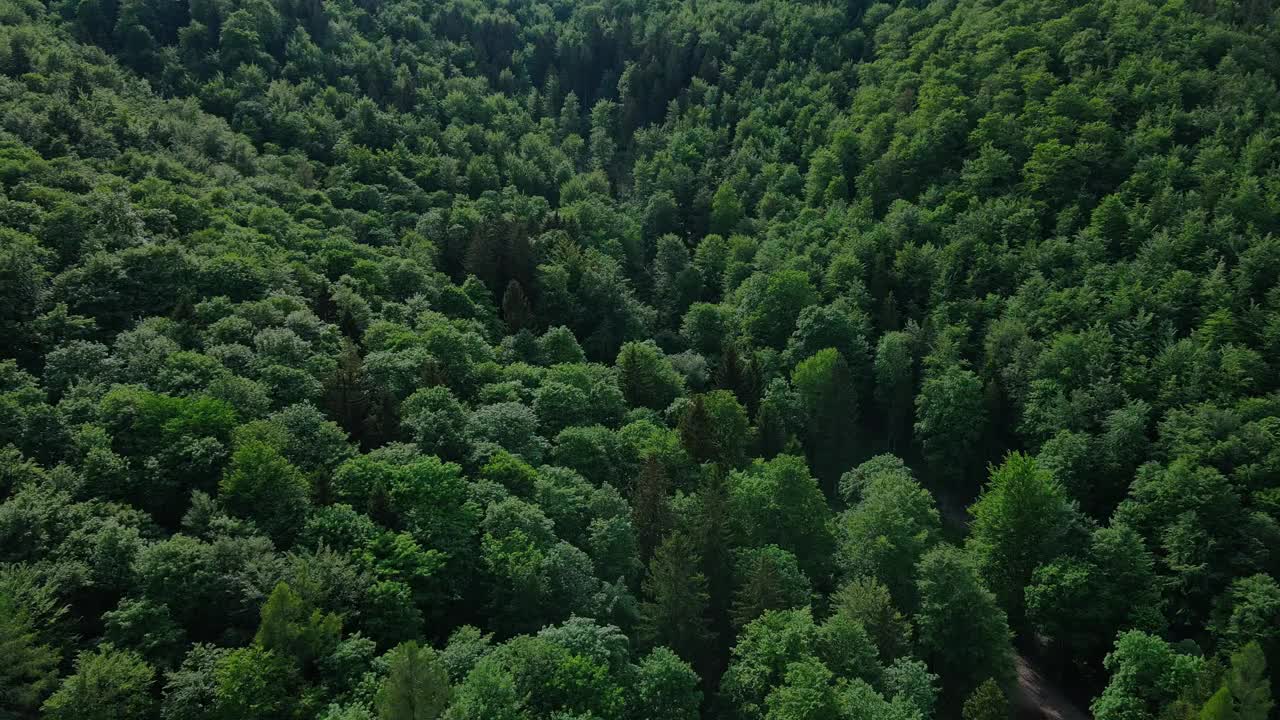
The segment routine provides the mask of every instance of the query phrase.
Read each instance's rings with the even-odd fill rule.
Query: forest
[[[1275,720],[1280,662],[1280,8],[1261,0],[0,0],[0,720],[1006,720],[1029,716],[1020,670],[1027,663],[1095,720]]]

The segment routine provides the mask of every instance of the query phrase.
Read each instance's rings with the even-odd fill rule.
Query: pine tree
[[[284,657],[293,657],[304,667],[332,650],[338,643],[341,627],[340,618],[334,614],[323,614],[318,609],[314,609],[285,582],[280,582],[276,586],[261,610],[261,621],[254,641],[265,649]]]
[[[533,319],[533,313],[529,302],[518,280],[512,279],[507,285],[502,302],[503,318],[508,327],[513,333],[530,326]]]
[[[645,460],[632,497],[632,517],[637,539],[637,545],[641,564],[647,565],[655,550],[670,528],[672,521],[672,516],[668,496],[669,479],[661,462],[656,456],[650,455]]]
[[[1198,720],[1234,720],[1234,710],[1231,695],[1227,687],[1224,686],[1214,693],[1200,710],[1197,717]]]
[[[695,542],[684,533],[676,532],[667,537],[655,553],[649,565],[649,574],[642,587],[649,599],[641,608],[641,636],[649,647],[666,646],[700,670],[707,667],[710,659],[714,637],[707,627],[707,614],[709,602],[706,577],[701,570],[701,561]]]
[[[1236,720],[1266,720],[1274,704],[1266,668],[1266,659],[1262,650],[1257,642],[1250,642],[1231,657],[1231,665],[1226,678],[1226,687],[1230,692],[1233,701]]]
[[[716,459],[717,452],[711,418],[708,414],[703,395],[699,394],[692,397],[689,405],[681,416],[678,427],[683,446],[697,462],[705,462]]]
[[[449,703],[452,694],[447,672],[434,650],[427,646],[419,646],[417,642],[411,641],[399,645],[388,654],[388,675],[382,684],[377,696],[377,709],[380,720],[433,720],[441,715]]]
[[[704,478],[698,492],[700,512],[695,530],[702,562],[702,572],[706,578],[709,598],[708,610],[709,626],[714,637],[731,638],[733,631],[730,616],[730,602],[733,589],[733,547],[728,488],[728,471],[720,465],[713,465]],[[714,688],[720,673],[727,664],[729,649],[727,645],[721,644],[714,647],[716,653],[712,664],[700,671],[708,689]]]
[[[1010,713],[1009,702],[1004,692],[994,680],[989,678],[979,685],[969,697],[965,700],[962,711],[962,720],[1008,720]]]

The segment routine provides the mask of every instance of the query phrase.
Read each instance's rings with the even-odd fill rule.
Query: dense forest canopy
[[[1280,17],[1267,0],[942,0],[868,4],[860,0],[0,0],[0,718],[160,720],[1001,720],[1022,702],[1014,664],[1027,657],[1098,720],[1266,720],[1280,676]]]

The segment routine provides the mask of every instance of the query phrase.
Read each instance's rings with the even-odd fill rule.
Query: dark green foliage
[[[44,696],[55,686],[59,659],[57,650],[43,643],[32,618],[7,595],[0,591],[0,649],[6,659],[0,671],[0,712],[6,717],[19,717],[30,714],[39,707]]]
[[[232,513],[252,520],[274,539],[285,545],[301,528],[307,512],[309,487],[303,475],[270,446],[259,442],[250,442],[238,449],[233,457],[228,473],[219,485],[219,497]]]
[[[707,628],[708,597],[707,580],[701,569],[701,560],[692,539],[680,533],[673,533],[667,537],[655,551],[643,589],[648,599],[641,607],[642,618],[641,635],[648,646],[668,646],[687,662],[704,667],[715,638]]]
[[[943,704],[953,707],[961,702],[988,677],[1002,682],[1010,681],[1013,671],[1010,633],[1005,614],[998,606],[992,593],[982,585],[971,560],[956,548],[943,544],[928,552],[921,560],[917,571],[920,608],[915,617],[921,654],[931,669],[943,679]]]

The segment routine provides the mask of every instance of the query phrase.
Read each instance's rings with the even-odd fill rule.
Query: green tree
[[[802,272],[793,270],[782,270],[763,278],[763,284],[757,297],[745,308],[744,328],[752,339],[761,345],[781,350],[793,331],[801,310],[818,302],[818,296],[807,275]]]
[[[734,187],[728,183],[723,183],[716,191],[712,199],[710,223],[711,232],[727,237],[733,234],[737,229],[742,220],[744,212],[742,204]]]
[[[450,700],[451,692],[448,675],[436,652],[428,646],[419,646],[417,642],[411,641],[398,645],[388,653],[388,674],[379,688],[376,702],[378,715],[383,720],[434,720],[442,715]]]
[[[1015,626],[1020,627],[1024,618],[1024,590],[1037,566],[1070,549],[1077,526],[1077,511],[1060,484],[1032,456],[1012,452],[998,468],[993,468],[990,481],[977,501],[970,509],[972,520],[967,546],[988,586],[993,589]]]
[[[29,713],[40,706],[42,699],[56,684],[59,652],[41,640],[39,629],[28,612],[16,604],[7,593],[0,591],[0,650],[6,660],[0,664],[0,714],[11,713],[14,718]]]
[[[632,690],[633,696],[629,704],[631,717],[637,720],[694,720],[699,717],[699,708],[703,695],[699,687],[699,678],[692,668],[668,648],[658,647],[646,655],[638,664],[638,674]]]
[[[217,720],[266,720],[291,717],[291,710],[299,707],[294,692],[296,677],[289,661],[257,645],[231,651],[219,657],[213,670],[214,708],[213,717]]]
[[[874,360],[875,396],[883,415],[886,432],[886,444],[890,452],[902,453],[906,449],[909,442],[914,411],[913,400],[915,393],[914,340],[907,332],[893,331],[884,334],[877,345]]]
[[[926,369],[924,381],[916,398],[915,436],[931,469],[938,477],[957,482],[964,479],[974,462],[987,422],[981,379],[971,371],[955,365]]]
[[[915,618],[918,631],[918,642],[923,658],[942,679],[943,706],[956,707],[987,678],[996,678],[1002,682],[1011,679],[1013,670],[1013,653],[1005,613],[998,607],[994,595],[983,586],[970,558],[953,546],[941,544],[926,553],[919,563],[917,584],[920,602]]]
[[[741,546],[761,546],[773,544],[794,554],[805,573],[813,578],[824,577],[834,543],[828,523],[830,512],[821,490],[802,459],[794,456],[780,456],[767,462],[759,460],[745,470],[732,473],[729,482],[730,517],[735,529],[735,537]]]
[[[912,632],[910,621],[895,607],[888,588],[873,577],[857,575],[830,597],[832,615],[845,615],[862,625],[876,645],[882,662],[888,663],[910,651]]]
[[[155,678],[155,670],[134,652],[117,650],[108,644],[95,651],[80,653],[76,659],[74,673],[63,680],[57,691],[46,700],[41,708],[43,716],[58,720],[107,720],[115,718],[126,720],[146,720],[152,716],[155,706],[152,688]]]
[[[683,380],[660,350],[652,342],[640,343],[632,342],[624,345],[617,356],[616,364],[618,369],[621,389],[628,404],[662,411],[683,393]]]
[[[644,582],[644,592],[649,599],[641,605],[641,635],[649,647],[668,646],[683,659],[697,667],[705,667],[714,638],[707,626],[708,598],[706,577],[701,571],[701,563],[696,544],[681,532],[669,534],[656,551],[649,565],[649,572]]]
[[[898,605],[907,608],[913,608],[916,600],[915,583],[915,568],[921,557],[941,538],[941,521],[932,495],[919,485],[905,466],[885,464],[884,459],[892,456],[880,456],[861,465],[841,482],[847,497],[857,498],[857,502],[837,519],[837,537],[839,541],[837,560],[850,576],[872,577],[885,585]]]
[[[988,678],[974,690],[965,701],[962,710],[962,720],[1008,720],[1010,713],[1009,703],[1004,691],[993,679]]]
[[[1236,716],[1229,690],[1224,685],[1215,692],[1200,710],[1197,716],[1197,720],[1230,720]]]
[[[783,683],[771,691],[766,699],[767,712],[765,716],[766,720],[821,720],[837,716],[835,691],[832,684],[833,674],[816,658],[810,657],[788,664]]]
[[[1135,719],[1141,720],[1159,718],[1163,710],[1176,699],[1182,689],[1190,686],[1204,663],[1203,659],[1179,653],[1168,643],[1161,639],[1136,630],[1121,633],[1116,639],[1113,651],[1107,655],[1104,665],[1111,675],[1107,686],[1092,704],[1091,711],[1098,720]]]
[[[834,496],[837,478],[850,468],[858,454],[858,442],[851,437],[858,421],[857,395],[848,365],[843,355],[834,348],[827,348],[802,361],[792,373],[792,384],[800,399],[806,413],[805,444],[810,463],[824,481],[829,495]]]
[[[341,630],[341,620],[336,614],[323,614],[320,610],[310,607],[286,582],[280,582],[275,587],[261,610],[261,621],[255,637],[256,643],[277,656],[294,658],[301,666],[305,667],[331,652],[338,642]]]
[[[766,611],[808,606],[812,599],[811,583],[800,568],[794,555],[774,545],[768,546],[740,551],[736,572],[738,580],[731,610],[731,616],[734,624],[740,627],[747,624]]]
[[[1250,642],[1231,656],[1231,664],[1226,677],[1225,686],[1230,693],[1234,711],[1234,716],[1240,720],[1265,720],[1274,706],[1269,678],[1266,669],[1266,659],[1258,642]]]
[[[290,545],[302,527],[309,506],[308,485],[303,475],[275,449],[261,441],[248,441],[236,450],[230,466],[219,487],[220,497],[230,511],[237,515],[251,519],[280,544]]]

